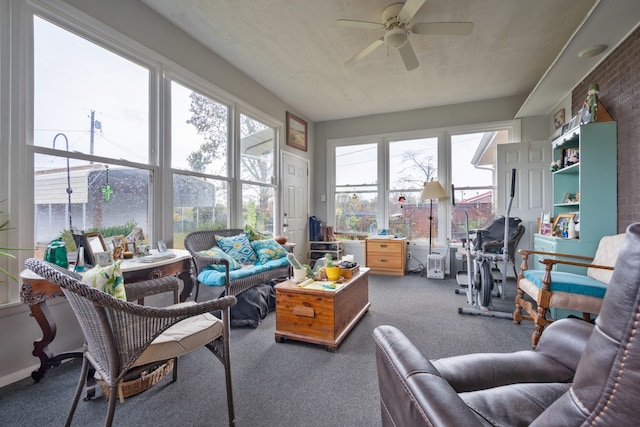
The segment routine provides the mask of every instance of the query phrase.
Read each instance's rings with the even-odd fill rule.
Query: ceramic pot
[[[307,270],[305,269],[298,269],[294,268],[293,271],[293,277],[294,281],[299,283],[305,280],[307,275]]]
[[[335,281],[339,279],[341,274],[341,267],[337,266],[339,267],[325,267],[327,278],[330,281]]]

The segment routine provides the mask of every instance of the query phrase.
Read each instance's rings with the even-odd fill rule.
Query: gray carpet
[[[531,321],[516,326],[511,320],[458,314],[458,307],[466,306],[464,295],[455,295],[455,280],[431,280],[418,276],[399,277],[371,275],[369,283],[370,310],[340,346],[337,353],[332,353],[319,346],[291,341],[276,343],[274,339],[275,313],[270,313],[257,328],[238,328],[231,331],[232,376],[237,426],[372,426],[381,425],[374,351],[371,335],[374,328],[382,324],[392,324],[402,331],[431,359],[473,352],[510,352],[530,348]],[[157,425],[166,426],[227,426],[226,400],[222,365],[204,348],[179,360],[179,378],[175,384],[166,379],[151,389],[117,404],[114,425],[123,426]],[[81,362],[73,361],[50,370],[45,378],[36,384],[29,378],[0,389],[0,426],[62,426],[79,376]],[[86,426],[102,425],[107,405],[99,390],[99,397],[91,401],[80,401],[73,425]],[[508,282],[506,300],[494,299],[495,309],[509,312],[513,310],[514,282]]]

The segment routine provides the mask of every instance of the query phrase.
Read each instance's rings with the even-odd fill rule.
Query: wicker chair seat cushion
[[[190,317],[172,326],[166,330],[154,340],[150,346],[145,350],[135,362],[133,366],[138,366],[157,361],[169,359],[188,353],[213,341],[223,335],[223,325],[221,320],[209,313],[205,313],[197,316]],[[177,307],[195,304],[193,301],[186,302],[169,306],[170,307]]]
[[[107,266],[100,266],[98,265],[85,272],[82,277],[81,281],[86,284],[109,294],[116,298],[127,301],[123,276],[120,267],[121,261],[119,260]]]
[[[287,259],[288,258],[284,257],[269,261],[264,264],[245,265],[241,269],[230,271],[229,275],[231,281],[244,278],[267,271],[290,265]],[[225,286],[225,274],[221,272],[213,270],[203,270],[198,275],[198,281],[203,284],[209,286]]]
[[[586,312],[595,314],[599,313],[603,302],[603,298],[598,296],[594,296],[564,291],[554,290],[550,297],[549,307],[559,308],[567,310],[582,312]],[[518,285],[524,292],[536,301],[538,301],[538,296],[540,291],[540,287],[530,280],[524,277],[519,280]],[[552,286],[553,289],[553,281]]]

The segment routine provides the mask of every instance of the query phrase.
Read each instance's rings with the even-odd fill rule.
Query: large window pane
[[[456,207],[452,213],[452,242],[458,242],[465,237],[466,222],[465,211],[467,215],[470,230],[487,227],[497,216],[496,209],[495,184],[497,144],[508,143],[508,131],[499,131],[457,135],[451,136],[452,181],[455,187]]]
[[[228,228],[229,219],[227,182],[179,174],[173,174],[173,213],[174,235],[174,247],[178,248],[183,247],[184,238],[189,232],[199,230],[222,229]]]
[[[273,184],[274,164],[274,151],[275,143],[274,139],[275,131],[271,128],[262,123],[242,114],[240,116],[240,149],[241,171],[241,179],[243,180],[267,184]]]
[[[63,132],[68,138],[68,150],[117,159],[125,159],[146,164],[149,158],[149,70],[91,42],[38,17],[34,17],[34,142],[35,146],[52,147],[55,134]]]
[[[228,176],[228,107],[217,102],[203,95],[186,88],[175,82],[171,82],[171,114],[172,168],[180,169],[221,176]]]
[[[71,159],[67,169],[67,159],[63,157],[35,154],[34,159],[35,179],[34,183],[35,235],[36,247],[43,250],[47,243],[58,236],[65,230],[74,229],[88,231],[100,231],[105,237],[130,234],[134,226],[142,227],[144,234],[149,232],[149,198],[152,175],[150,171],[119,166]]]
[[[355,236],[363,236],[369,233],[370,227],[380,228],[377,223],[378,205],[379,199],[377,191],[378,175],[378,165],[377,144],[360,144],[362,145],[338,146],[335,150],[335,173],[336,177],[335,200],[335,231],[344,234],[349,234]]]
[[[243,224],[252,226],[258,230],[273,233],[274,231],[274,213],[275,191],[273,188],[265,186],[242,184],[242,191],[243,196],[242,203],[242,214]]]
[[[390,216],[389,221],[390,232],[396,235],[405,236],[412,240],[428,239],[430,234],[430,223],[429,216],[432,215],[433,219],[431,237],[434,242],[438,237],[438,201],[433,199],[433,210],[430,201],[421,201],[420,199],[424,182],[430,181],[437,178],[438,153],[438,137],[398,141],[389,142],[389,175],[390,189],[388,203]]]

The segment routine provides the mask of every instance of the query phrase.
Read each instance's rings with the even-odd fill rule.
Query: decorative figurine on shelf
[[[555,160],[551,162],[550,169],[551,172],[555,172],[559,170],[560,168],[560,162],[559,160]]]
[[[591,83],[589,86],[588,92],[587,105],[589,109],[589,122],[597,122],[597,116],[596,116],[598,105],[599,85],[596,83]]]

